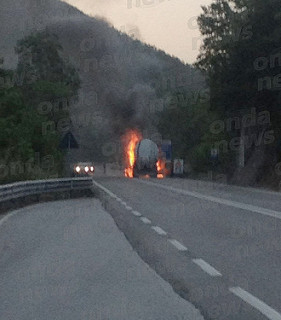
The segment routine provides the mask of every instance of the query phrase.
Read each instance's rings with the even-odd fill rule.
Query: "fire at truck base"
[[[148,139],[143,139],[141,134],[136,131],[129,131],[124,138],[125,144],[125,167],[124,173],[125,177],[132,178],[144,177],[146,178],[151,177],[155,178],[162,179],[171,174],[171,161],[167,161],[162,146],[158,147],[152,140]]]

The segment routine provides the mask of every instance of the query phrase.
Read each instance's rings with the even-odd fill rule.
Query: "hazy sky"
[[[202,12],[201,5],[209,5],[213,0],[63,0],[77,7],[82,11],[93,16],[97,15],[105,17],[118,29],[133,35],[143,41],[159,48],[172,55],[176,56],[182,60],[189,63],[195,62],[200,46],[201,38],[196,21],[196,17]]]

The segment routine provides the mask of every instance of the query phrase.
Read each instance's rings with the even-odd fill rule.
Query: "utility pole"
[[[244,168],[245,166],[245,129],[243,125],[242,124],[240,140],[240,145],[238,159],[238,167],[240,168]]]

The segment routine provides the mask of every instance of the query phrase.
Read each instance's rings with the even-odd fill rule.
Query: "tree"
[[[208,91],[203,89],[199,92],[175,92],[171,103],[164,111],[159,114],[159,121],[158,128],[164,139],[170,139],[172,142],[174,158],[183,158],[186,164],[190,165],[193,172],[198,173],[205,172],[211,169],[210,153],[213,146],[217,139],[223,140],[226,138],[224,133],[217,135],[212,133],[211,126],[212,122],[216,120],[217,116],[214,111],[210,110],[209,97]],[[222,163],[229,161],[224,154],[221,158]]]
[[[16,71],[0,69],[1,84],[0,91],[0,113],[1,117],[0,124],[0,141],[1,157],[0,162],[2,170],[0,176],[1,182],[30,179],[42,178],[55,175],[61,175],[63,167],[63,154],[58,148],[61,137],[61,132],[54,130],[61,119],[69,120],[68,108],[70,98],[76,95],[79,87],[79,78],[74,68],[64,61],[61,48],[57,38],[45,32],[30,35],[17,43],[16,51],[19,56],[19,62]],[[44,130],[49,124],[52,130]]]
[[[249,140],[255,134],[259,140],[247,144],[245,157],[246,169],[242,172],[245,177],[245,170],[250,174],[251,170],[255,175],[258,170],[252,170],[251,166],[259,167],[259,176],[248,178],[253,182],[258,182],[266,173],[264,168],[273,167],[280,157],[280,147],[277,142],[280,138],[280,128],[281,115],[279,110],[280,92],[279,77],[281,70],[280,32],[281,20],[281,13],[280,2],[276,0],[263,1],[259,0],[214,0],[211,5],[203,8],[203,14],[198,18],[199,27],[204,38],[202,47],[196,65],[206,74],[210,88],[210,99],[211,109],[217,112],[221,120],[225,122],[229,119],[237,119],[228,133],[230,139],[240,138],[240,144],[244,145],[244,136]],[[243,118],[254,109],[257,114],[262,112],[270,114],[270,122],[241,124]],[[267,139],[265,133],[274,130],[274,138]],[[257,156],[257,151],[261,155],[258,161],[253,161]],[[240,125],[236,124],[240,121]]]

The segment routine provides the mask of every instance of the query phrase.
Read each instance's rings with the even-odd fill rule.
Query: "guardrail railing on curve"
[[[43,180],[27,181],[14,183],[6,185],[0,185],[0,203],[3,202],[22,197],[38,194],[59,191],[78,190],[90,188],[93,184],[92,178],[88,177],[81,178],[67,178],[61,179]]]

